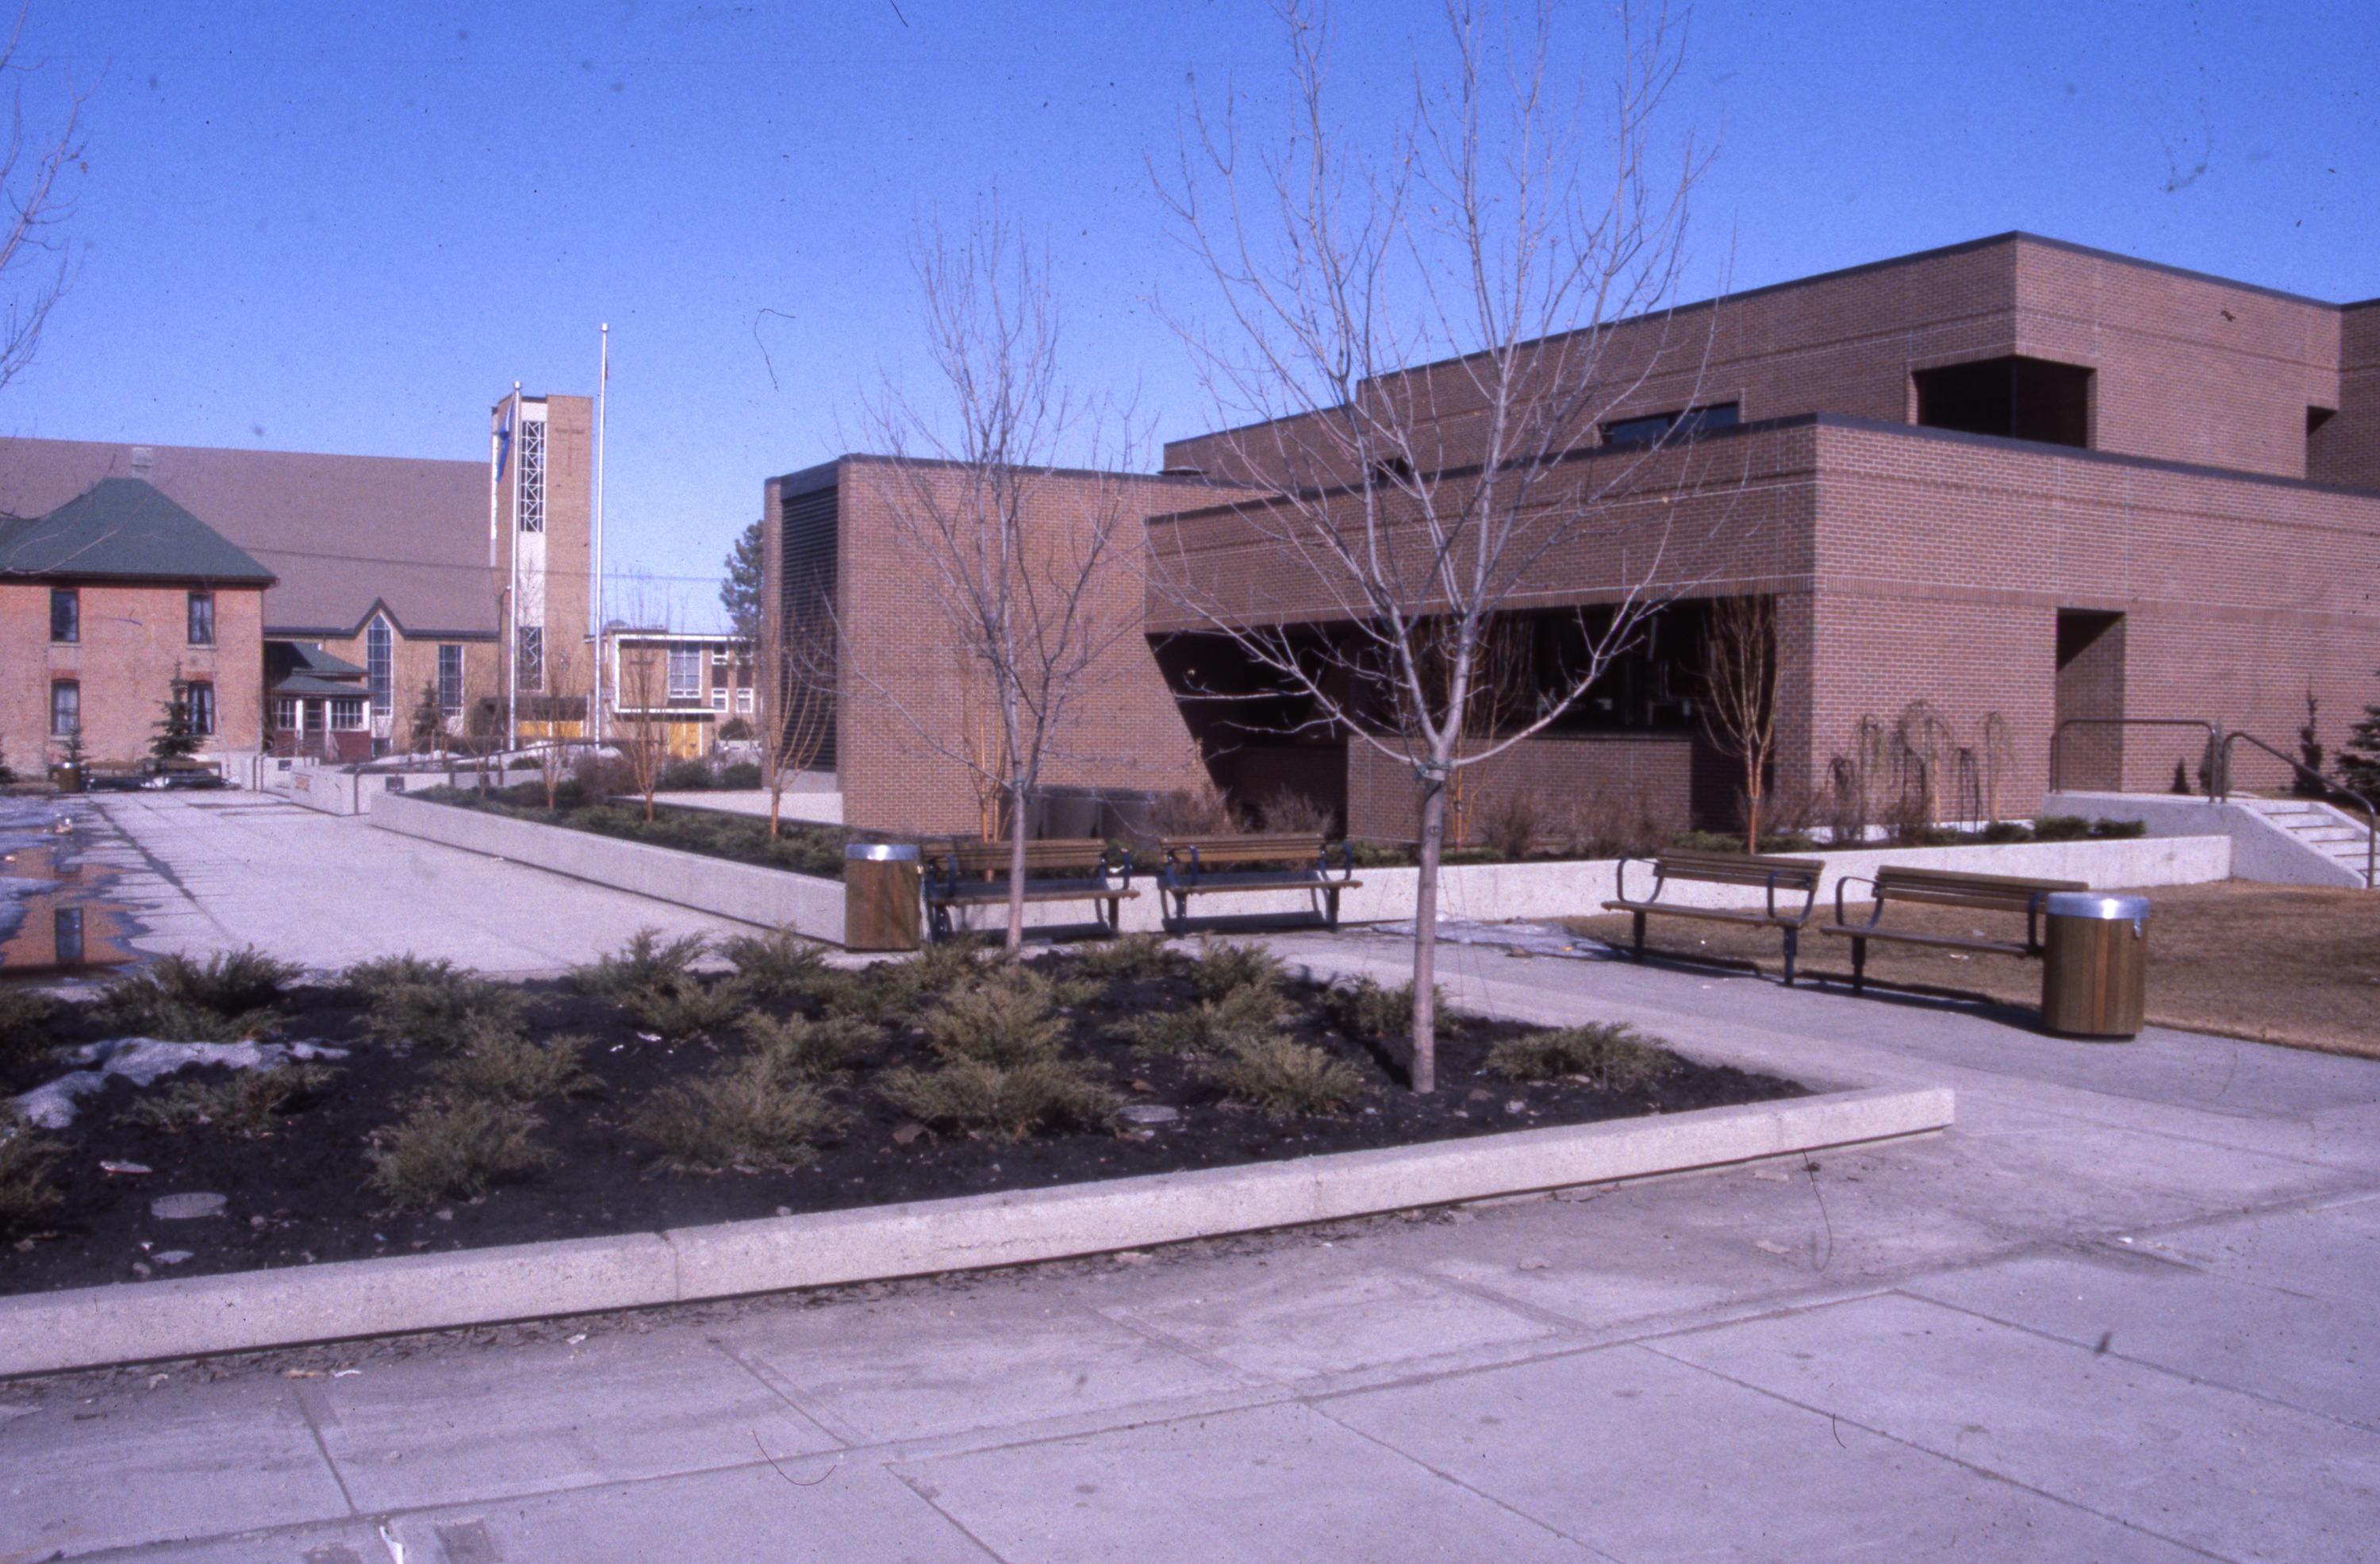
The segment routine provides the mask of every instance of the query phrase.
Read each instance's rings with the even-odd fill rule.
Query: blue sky
[[[1248,92],[1258,126],[1280,88],[1282,55],[1268,8],[1250,0],[1185,0],[1171,5],[849,0],[832,5],[136,5],[36,0],[26,35],[28,118],[40,127],[70,84],[86,89],[87,161],[67,227],[75,280],[30,370],[0,393],[0,430],[64,438],[483,458],[486,408],[516,379],[531,391],[590,392],[601,320],[614,327],[608,497],[615,563],[674,583],[685,616],[712,615],[718,559],[759,509],[761,482],[859,442],[859,398],[886,371],[913,375],[919,324],[905,249],[919,217],[961,218],[987,189],[1050,247],[1077,381],[1135,389],[1161,437],[1214,424],[1151,294],[1195,312],[1203,295],[1152,194],[1146,160],[1171,156],[1191,93]],[[2379,296],[2380,48],[2362,6],[1967,3],[1708,6],[1696,15],[1667,128],[1717,141],[1719,157],[1696,194],[1687,297],[1781,280],[2017,227],[2338,301]],[[1434,4],[1349,4],[1337,83],[1359,124],[1392,114],[1439,31]],[[1602,35],[1590,12],[1572,36],[1591,78]]]

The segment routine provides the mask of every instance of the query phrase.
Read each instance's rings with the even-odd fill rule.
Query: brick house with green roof
[[[79,735],[91,762],[135,762],[145,756],[176,686],[186,691],[206,756],[257,749],[263,712],[262,598],[276,576],[199,518],[141,479],[108,477],[38,519],[0,518],[0,731],[5,764],[35,776],[62,757],[69,737]]]

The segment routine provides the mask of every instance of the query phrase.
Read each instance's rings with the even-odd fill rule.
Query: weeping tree
[[[1683,262],[1688,196],[1707,162],[1688,135],[1657,145],[1659,106],[1679,66],[1682,28],[1665,12],[1622,5],[1604,64],[1573,71],[1562,57],[1568,21],[1550,2],[1517,12],[1449,0],[1440,49],[1416,67],[1410,106],[1386,141],[1366,145],[1342,118],[1330,72],[1335,21],[1324,0],[1277,0],[1290,67],[1285,123],[1259,142],[1242,129],[1243,105],[1196,110],[1178,164],[1160,179],[1177,230],[1215,287],[1210,324],[1170,312],[1220,412],[1207,474],[1263,486],[1222,524],[1176,525],[1149,541],[1154,588],[1189,617],[1222,634],[1329,724],[1416,778],[1419,852],[1410,1078],[1416,1093],[1435,1089],[1434,937],[1439,870],[1453,778],[1546,730],[1578,702],[1675,590],[1670,507],[1645,489],[1679,483],[1678,451],[1702,425],[1694,394],[1713,312],[1670,317]],[[1476,731],[1480,686],[1494,683],[1495,627],[1557,570],[1593,577],[1598,605],[1557,666],[1537,666],[1533,702],[1492,734]],[[1657,372],[1687,411],[1630,427],[1617,444],[1604,431]],[[1569,459],[1609,445],[1606,459]]]

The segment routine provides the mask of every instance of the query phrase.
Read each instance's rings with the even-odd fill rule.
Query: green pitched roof
[[[272,572],[144,480],[109,477],[41,519],[0,521],[0,575],[70,578],[111,577],[269,585],[276,579]]]

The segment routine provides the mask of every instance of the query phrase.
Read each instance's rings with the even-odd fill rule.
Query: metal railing
[[[2380,812],[2375,812],[2372,801],[2361,794],[2330,781],[2318,772],[2252,735],[2241,731],[2231,731],[2220,739],[2212,796],[2216,801],[2228,801],[2229,794],[2230,752],[2232,746],[2243,740],[2291,767],[2295,775],[2310,779],[2325,790],[2355,800],[2364,811],[2367,839],[2366,888],[2380,888],[2380,877],[2375,877],[2375,868],[2380,868]]]
[[[2214,782],[2213,768],[2221,764],[2221,731],[2216,724],[2202,719],[2072,718],[2058,722],[2053,733],[2050,752],[2050,791],[2064,792],[2063,765],[2067,730],[2077,727],[2194,727],[2205,733],[2206,740],[2202,758],[2202,770]],[[2120,761],[2113,790],[2123,791]]]

